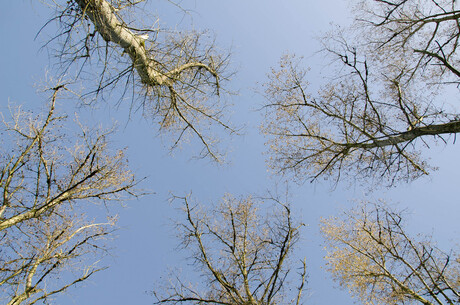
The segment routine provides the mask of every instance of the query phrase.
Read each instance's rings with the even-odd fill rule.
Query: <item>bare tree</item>
[[[196,136],[203,146],[202,156],[209,156],[216,161],[220,158],[216,145],[215,129],[218,125],[231,133],[235,130],[225,122],[226,103],[218,97],[225,91],[221,86],[232,73],[227,72],[228,55],[218,50],[211,39],[206,39],[206,34],[193,32],[185,34],[161,28],[158,19],[154,21],[145,11],[144,1],[114,0],[73,0],[61,5],[56,3],[56,19],[60,30],[54,39],[61,42],[61,46],[56,53],[59,58],[65,73],[72,68],[78,71],[77,77],[81,81],[87,72],[91,76],[89,86],[94,85],[94,78],[98,79],[97,86],[88,92],[102,97],[104,92],[111,97],[121,93],[120,101],[131,99],[134,108],[142,108],[145,115],[162,131],[171,132],[175,138],[173,148],[190,135]],[[152,24],[145,26],[146,20],[152,20]]]
[[[0,298],[4,304],[33,304],[40,300],[47,300],[52,296],[87,278],[103,268],[97,266],[96,262],[105,249],[103,240],[113,229],[114,219],[109,219],[99,223],[87,219],[85,215],[89,204],[123,200],[136,194],[134,188],[136,183],[133,175],[129,170],[122,151],[111,152],[108,146],[107,138],[110,132],[82,128],[80,136],[74,137],[68,131],[68,124],[64,124],[66,117],[55,114],[55,105],[58,92],[66,88],[62,86],[54,87],[49,110],[45,116],[34,116],[20,108],[12,109],[11,120],[4,118],[1,130],[0,167],[0,189],[1,193],[0,208]]]
[[[191,285],[177,275],[164,290],[154,292],[158,303],[222,304],[300,304],[306,278],[305,260],[299,269],[299,287],[292,287],[292,263],[290,259],[295,245],[299,238],[299,229],[302,224],[296,224],[292,219],[290,207],[276,199],[264,200],[250,197],[238,199],[227,194],[222,200],[219,206],[210,212],[191,204],[188,198],[176,198],[183,200],[186,219],[184,223],[179,224],[180,237],[183,241],[183,246],[191,252],[190,258],[204,281],[201,285]]]
[[[26,304],[33,304],[40,301],[49,302],[57,294],[87,279],[95,273],[106,268],[96,263],[106,252],[105,242],[113,229],[114,223],[110,221],[103,223],[96,223],[86,220],[83,215],[67,210],[61,206],[57,206],[51,214],[44,217],[30,219],[18,225],[2,231],[0,243],[2,250],[0,256],[0,298],[3,304],[13,305]]]
[[[452,251],[446,253],[436,247],[429,237],[418,236],[414,238],[409,235],[404,228],[403,212],[393,211],[383,203],[374,204],[366,203],[339,218],[331,218],[323,220],[322,230],[328,242],[328,254],[326,258],[328,262],[328,269],[341,286],[348,289],[352,294],[366,304],[456,304],[460,304],[460,254]]]
[[[264,131],[268,135],[271,155],[270,165],[276,170],[285,173],[292,173],[300,180],[332,177],[337,182],[343,175],[367,179],[371,177],[387,179],[392,183],[399,179],[408,181],[429,173],[434,167],[430,166],[421,155],[421,150],[430,146],[435,138],[445,143],[448,135],[460,132],[459,112],[452,105],[456,103],[455,95],[449,92],[449,84],[459,84],[460,78],[457,49],[459,36],[459,12],[455,1],[408,0],[390,1],[359,1],[355,8],[356,21],[349,30],[337,30],[321,39],[332,66],[333,74],[316,94],[309,88],[307,72],[298,58],[287,56],[282,59],[279,68],[273,69],[266,86],[267,114]]]

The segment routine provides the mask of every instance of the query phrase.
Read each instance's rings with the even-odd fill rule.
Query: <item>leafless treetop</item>
[[[141,108],[144,114],[160,132],[171,133],[174,138],[172,149],[190,136],[197,137],[203,148],[200,156],[208,156],[217,161],[220,157],[217,146],[217,138],[213,128],[220,127],[231,134],[235,131],[227,122],[227,106],[225,100],[221,95],[227,92],[223,86],[232,73],[228,71],[228,54],[218,49],[208,34],[195,32],[183,33],[173,30],[165,29],[145,11],[142,1],[72,0],[63,5],[55,4],[56,12],[53,20],[57,21],[59,31],[51,41],[57,40],[61,46],[55,52],[60,61],[63,74],[76,70],[78,80],[87,79],[84,83],[88,88],[83,96],[85,103],[104,98],[108,100],[116,99],[121,103],[130,102],[133,110]]]
[[[187,197],[183,198],[186,216],[185,222],[179,224],[179,234],[185,248],[191,252],[190,258],[201,276],[202,285],[191,285],[177,274],[163,290],[156,289],[155,294],[159,303],[222,304],[254,304],[300,304],[306,278],[306,266],[304,261],[299,270],[299,286],[293,286],[294,269],[290,258],[299,236],[299,225],[293,221],[289,207],[278,201],[260,200],[251,197],[237,199],[228,194],[214,210],[206,210],[201,207],[192,205]],[[266,214],[262,211],[271,211]],[[263,205],[263,210],[258,208]]]
[[[273,69],[266,84],[267,114],[263,129],[269,138],[270,164],[275,170],[284,173],[291,173],[300,181],[322,177],[338,181],[343,176],[350,176],[367,181],[373,179],[388,181],[390,185],[399,180],[408,181],[427,174],[434,169],[421,155],[421,151],[434,144],[433,138],[446,143],[448,135],[460,132],[460,124],[455,95],[448,94],[449,85],[458,84],[460,77],[457,50],[459,34],[459,16],[454,1],[362,1],[355,8],[356,20],[350,29],[338,29],[322,38],[323,50],[330,62],[334,75],[326,79],[317,94],[309,88],[307,70],[298,58],[287,56],[282,59],[278,68]]]

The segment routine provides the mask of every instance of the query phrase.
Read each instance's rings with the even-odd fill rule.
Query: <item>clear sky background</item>
[[[135,201],[128,202],[124,208],[114,207],[120,218],[117,238],[111,242],[111,256],[101,263],[110,265],[109,269],[95,275],[88,281],[69,291],[57,300],[57,304],[152,304],[155,300],[148,292],[167,275],[168,268],[180,267],[186,273],[192,271],[183,259],[185,254],[178,251],[172,219],[176,219],[178,206],[167,203],[171,192],[182,195],[192,192],[195,199],[205,204],[218,201],[226,192],[236,195],[261,194],[274,188],[278,179],[270,175],[265,166],[264,139],[258,129],[263,113],[256,111],[263,103],[263,96],[257,91],[272,66],[276,66],[280,56],[287,52],[305,56],[305,63],[312,67],[310,83],[320,85],[324,62],[315,52],[321,47],[314,38],[331,29],[331,23],[345,25],[350,22],[347,3],[342,0],[321,1],[303,0],[274,1],[270,0],[185,0],[180,4],[191,12],[188,16],[164,0],[155,0],[146,8],[159,17],[161,25],[186,29],[209,29],[216,37],[216,43],[223,48],[232,50],[232,66],[237,72],[229,86],[239,94],[231,97],[233,123],[245,126],[244,135],[231,139],[226,165],[218,166],[205,160],[190,160],[195,148],[185,145],[171,156],[168,152],[168,139],[160,139],[147,120],[143,120],[140,112],[133,113],[128,121],[128,105],[115,106],[108,101],[93,109],[74,108],[74,102],[67,100],[60,103],[67,112],[77,111],[89,121],[100,122],[109,126],[113,120],[118,121],[119,128],[114,141],[115,146],[126,147],[132,170],[140,177],[147,177],[141,186],[155,193]],[[378,188],[373,190],[343,183],[331,192],[329,183],[322,181],[301,185],[289,184],[293,207],[300,220],[309,225],[303,231],[297,254],[307,258],[309,279],[306,303],[322,305],[335,304],[354,304],[346,292],[339,290],[322,268],[324,252],[318,229],[318,218],[337,213],[352,206],[354,200],[383,198],[407,208],[414,216],[409,220],[411,232],[432,234],[445,250],[458,245],[460,208],[459,199],[460,147],[451,139],[448,146],[435,146],[427,154],[440,169],[431,176],[392,189]],[[47,51],[41,47],[47,38],[47,31],[34,40],[36,34],[52,13],[41,1],[18,0],[3,2],[0,14],[0,33],[3,41],[0,50],[0,110],[4,111],[9,101],[33,108],[43,105],[47,101],[38,95],[35,85],[47,77],[47,69],[52,71]],[[449,97],[446,101],[454,104],[458,102],[458,94]]]

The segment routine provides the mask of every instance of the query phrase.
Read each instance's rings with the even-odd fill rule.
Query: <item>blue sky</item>
[[[148,292],[167,275],[168,267],[181,267],[186,272],[191,272],[183,259],[184,253],[179,252],[171,219],[176,219],[177,207],[167,203],[171,192],[179,195],[193,192],[194,198],[203,203],[216,202],[227,192],[237,195],[262,194],[269,189],[273,189],[277,179],[267,172],[264,160],[264,140],[258,129],[263,114],[256,111],[263,103],[263,96],[256,92],[271,67],[276,65],[279,58],[287,51],[305,56],[305,62],[313,67],[311,83],[316,84],[321,81],[321,57],[313,54],[320,48],[315,38],[330,29],[330,24],[345,24],[350,21],[346,2],[341,0],[323,1],[297,0],[282,1],[262,0],[242,1],[200,0],[182,1],[182,5],[191,11],[188,17],[164,0],[156,0],[147,7],[154,14],[158,15],[162,24],[173,27],[178,23],[179,28],[209,29],[216,37],[217,44],[232,51],[232,66],[238,71],[230,83],[230,88],[240,93],[231,97],[233,120],[237,125],[245,125],[244,135],[232,138],[227,159],[230,163],[219,166],[205,160],[191,160],[191,152],[195,148],[185,145],[171,156],[168,152],[168,141],[158,137],[147,120],[141,119],[141,113],[133,113],[131,121],[127,119],[128,105],[122,105],[117,108],[109,102],[101,104],[97,109],[73,109],[73,104],[62,106],[68,111],[77,111],[90,120],[109,125],[114,120],[118,121],[119,128],[113,143],[120,147],[126,147],[131,167],[139,177],[147,177],[141,186],[155,193],[127,203],[125,208],[113,207],[120,216],[118,237],[111,242],[112,255],[106,259],[109,269],[96,275],[76,289],[72,289],[58,299],[58,304],[151,304],[155,301]],[[322,269],[324,253],[317,226],[319,217],[336,214],[340,210],[352,206],[352,199],[373,198],[384,198],[408,208],[413,214],[409,222],[411,231],[432,234],[444,247],[452,247],[458,241],[460,206],[458,202],[458,177],[460,162],[458,144],[432,149],[429,153],[434,164],[441,168],[431,176],[393,189],[378,189],[372,192],[359,186],[339,185],[332,193],[327,182],[299,185],[290,184],[293,207],[308,227],[304,229],[298,255],[307,258],[309,278],[307,304],[354,304],[347,293],[338,289]],[[46,101],[36,93],[36,85],[47,77],[47,69],[51,70],[47,51],[41,47],[46,38],[46,32],[34,40],[35,36],[52,12],[38,1],[19,0],[5,2],[0,13],[0,30],[3,41],[0,58],[0,95],[2,112],[10,101],[30,107],[37,107]]]

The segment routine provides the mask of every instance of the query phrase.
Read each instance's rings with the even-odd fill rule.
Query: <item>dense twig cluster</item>
[[[100,223],[87,220],[83,212],[90,202],[99,202],[118,201],[134,195],[135,179],[128,169],[122,150],[111,153],[106,143],[109,133],[93,130],[82,129],[79,138],[70,136],[63,125],[66,117],[55,115],[55,105],[58,92],[63,86],[54,87],[49,110],[45,117],[35,117],[19,108],[13,110],[11,120],[5,118],[1,129],[2,139],[0,170],[0,246],[0,297],[6,304],[32,304],[40,300],[45,300],[75,284],[82,281],[103,268],[96,266],[97,258],[104,250],[103,239],[113,230],[114,220],[110,219]]]
[[[273,70],[266,85],[267,107],[267,119],[263,129],[269,138],[271,158],[270,165],[282,173],[292,173],[300,180],[331,177],[336,181],[348,173],[357,178],[380,177],[393,183],[397,179],[409,180],[428,174],[432,168],[420,155],[420,147],[429,145],[429,136],[446,141],[445,136],[460,132],[460,122],[457,113],[451,114],[445,103],[441,103],[446,85],[459,80],[457,48],[459,35],[458,28],[459,16],[456,9],[455,1],[407,1],[367,1],[361,4],[357,10],[358,18],[352,29],[359,34],[350,38],[342,31],[323,38],[324,50],[337,66],[336,76],[323,85],[317,95],[311,92],[306,81],[306,70],[300,66],[299,60],[289,56],[283,58],[278,69]]]
[[[294,246],[298,240],[300,225],[295,223],[292,219],[290,207],[276,199],[264,200],[249,197],[238,199],[227,195],[215,210],[205,210],[198,206],[191,205],[189,197],[177,198],[184,201],[185,222],[179,225],[180,237],[182,238],[184,247],[191,251],[190,257],[204,280],[204,284],[197,287],[189,285],[178,277],[173,280],[172,284],[162,291],[154,290],[159,303],[168,303],[175,304],[187,302],[194,304],[250,304],[254,305],[267,304],[300,304],[306,278],[306,265],[304,261],[299,274],[299,286],[294,289],[289,281],[292,268],[290,260]],[[272,200],[272,213],[266,215],[258,208],[263,204],[265,209]]]
[[[352,211],[344,214],[342,218],[332,218],[323,220],[322,230],[328,241],[328,269],[341,286],[348,288],[352,294],[358,297],[366,304],[411,304],[415,302],[423,304],[458,304],[460,300],[460,255],[454,252],[446,253],[437,248],[428,237],[412,238],[404,229],[403,213],[391,210],[384,203],[374,204],[367,203]]]
[[[210,126],[220,127],[231,133],[235,130],[225,122],[226,104],[219,96],[226,91],[222,86],[231,74],[227,72],[229,55],[218,51],[212,40],[207,39],[205,34],[195,32],[184,34],[161,29],[155,22],[153,27],[139,28],[139,1],[76,0],[67,2],[66,6],[58,8],[57,19],[60,31],[55,38],[62,42],[62,48],[56,51],[65,73],[72,68],[78,71],[77,76],[81,82],[87,72],[91,77],[90,91],[86,93],[86,98],[107,95],[115,96],[121,93],[120,102],[131,92],[130,100],[135,108],[142,107],[144,115],[157,124],[160,131],[171,132],[175,138],[173,148],[189,135],[197,137],[203,148],[201,156],[209,156],[218,162],[220,157],[216,145],[217,139],[211,134],[216,134]],[[99,80],[94,89],[94,73]]]

